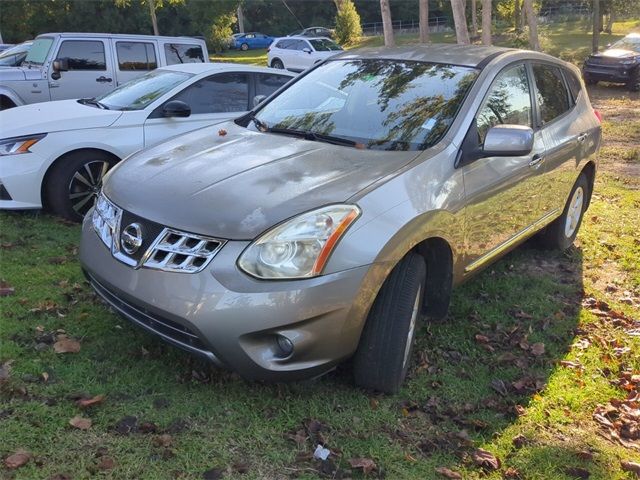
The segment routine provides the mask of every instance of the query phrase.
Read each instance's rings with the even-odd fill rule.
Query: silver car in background
[[[351,356],[357,385],[384,392],[397,392],[405,378],[420,314],[433,318],[446,316],[452,289],[536,233],[547,247],[567,249],[573,242],[592,194],[601,134],[600,118],[591,106],[578,69],[543,53],[489,47],[435,45],[344,52],[309,70],[240,119],[193,132],[133,155],[110,172],[94,209],[84,219],[81,247],[82,266],[95,291],[127,319],[171,343],[231,369],[250,379],[281,381],[320,375]]]

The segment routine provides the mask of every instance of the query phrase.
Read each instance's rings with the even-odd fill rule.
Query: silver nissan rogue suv
[[[279,381],[317,376],[352,356],[356,384],[383,392],[397,392],[406,374],[419,318],[446,316],[452,286],[467,279],[536,233],[546,246],[564,249],[572,245],[591,197],[601,136],[600,116],[592,109],[578,69],[543,53],[479,46],[434,45],[356,50],[341,53],[307,71],[239,119],[198,130],[137,153],[110,171],[95,206],[84,219],[81,248],[82,267],[95,291],[124,317],[172,344],[234,370],[247,379]]]

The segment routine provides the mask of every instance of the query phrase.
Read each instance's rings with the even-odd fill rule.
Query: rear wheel
[[[69,220],[79,222],[93,205],[97,194],[101,187],[103,178],[106,173],[117,161],[114,157],[105,152],[95,151],[77,151],[66,155],[57,160],[47,178],[44,186],[47,205],[52,212]]]
[[[242,51],[247,51],[249,48],[248,44],[244,43],[240,45],[242,46],[240,47]]]
[[[544,229],[539,235],[540,242],[544,248],[565,250],[572,245],[577,235],[587,204],[590,188],[588,180],[584,173],[581,173],[574,185],[564,209],[562,215]]]
[[[284,65],[282,61],[279,59],[274,59],[272,62],[271,66],[274,68],[279,69],[284,69]]]
[[[376,298],[367,319],[354,360],[354,377],[356,384],[364,388],[389,393],[395,393],[400,389],[407,372],[424,293],[426,270],[424,259],[415,253],[409,253],[394,268],[385,281]]]

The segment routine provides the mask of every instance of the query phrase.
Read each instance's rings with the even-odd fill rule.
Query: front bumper
[[[0,196],[0,209],[36,209],[42,207],[41,198],[41,188],[42,184],[43,170],[46,160],[35,153],[30,152],[22,154],[14,155],[0,156],[0,184],[3,186],[5,193]]]
[[[594,64],[586,63],[583,67],[583,75],[587,75],[592,79],[598,81],[605,81],[617,83],[625,83],[629,81],[632,72],[634,68],[638,68],[637,64],[627,66],[616,64],[606,65],[608,64]]]
[[[94,232],[89,213],[83,225],[80,256],[83,269],[96,292],[126,318],[174,345],[206,358],[218,365],[225,366],[252,380],[283,381],[312,377],[326,372],[355,352],[369,305],[365,304],[371,296],[361,294],[372,267],[365,266],[311,279],[296,281],[261,281],[251,278],[237,269],[236,260],[248,242],[229,241],[204,270],[197,273],[174,273],[146,268],[135,269],[115,259]],[[284,359],[279,356],[275,335],[283,335],[293,343],[293,353]]]

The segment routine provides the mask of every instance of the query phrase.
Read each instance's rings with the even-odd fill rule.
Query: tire
[[[626,85],[628,90],[632,92],[636,92],[640,91],[640,67],[636,67],[633,72],[632,72],[629,80]]]
[[[418,318],[422,303],[426,276],[426,266],[422,257],[414,253],[409,253],[397,264],[386,279],[375,300],[367,319],[353,363],[354,382],[358,385],[366,389],[392,394],[399,390],[405,378],[410,360]]]
[[[54,213],[71,221],[80,222],[93,204],[96,196],[100,189],[104,175],[118,160],[105,152],[88,150],[81,150],[64,155],[57,160],[46,178],[44,188],[45,198],[47,207]]]
[[[271,64],[272,67],[278,69],[284,69],[284,65],[282,61],[281,60],[276,58],[276,59],[273,60]]]
[[[248,44],[244,43],[242,43],[240,49],[243,51],[247,51],[249,48]]]
[[[5,96],[0,96],[0,111],[7,110],[11,108],[15,108],[16,104],[9,98]]]
[[[591,85],[589,86],[597,85],[598,83],[598,81],[593,79],[593,78],[586,74],[583,74],[583,78],[586,85]]]
[[[573,187],[561,216],[555,220],[539,233],[538,239],[541,246],[548,249],[553,249],[566,250],[572,245],[578,233],[587,204],[590,193],[590,188],[588,180],[585,174],[581,173]]]

